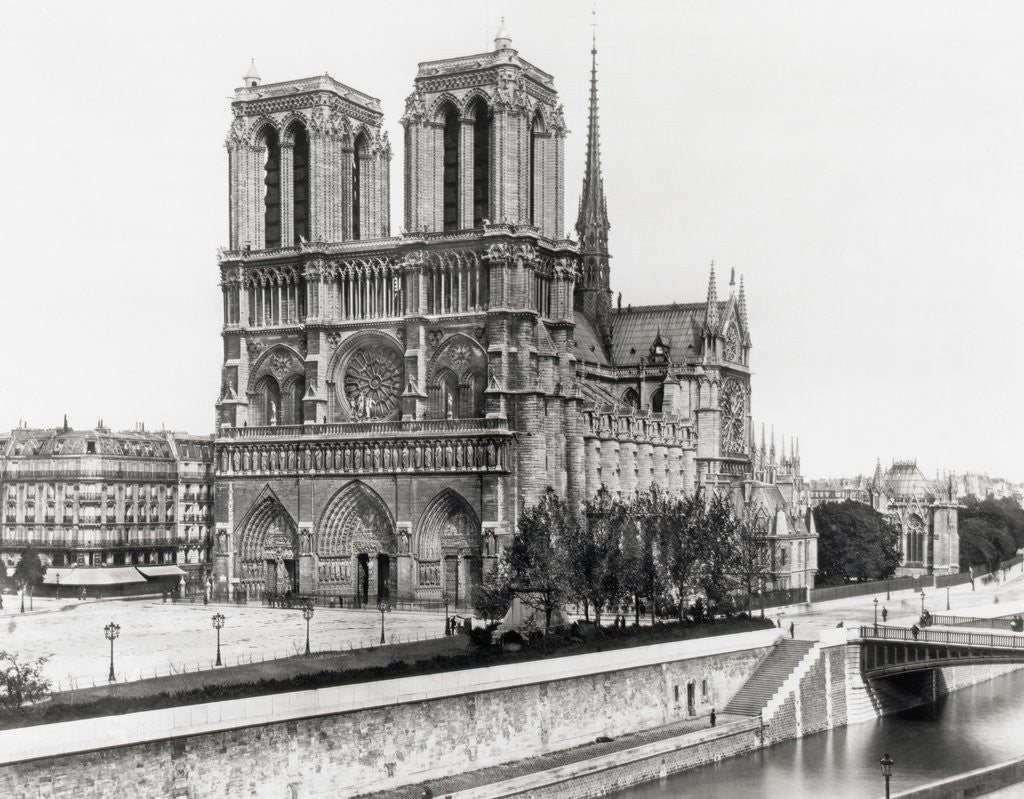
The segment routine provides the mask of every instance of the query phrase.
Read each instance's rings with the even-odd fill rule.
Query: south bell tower
[[[331,242],[389,236],[389,179],[391,150],[386,133],[382,129],[383,117],[378,100],[341,83],[326,75],[264,85],[253,63],[236,92],[231,106],[234,118],[225,144],[229,155],[229,249],[254,250],[299,246],[302,242]]]
[[[542,236],[556,240],[564,237],[564,140],[567,132],[552,77],[518,56],[503,21],[491,53],[421,63],[401,121],[405,129],[405,229],[411,233],[480,229],[485,223],[535,227]]]

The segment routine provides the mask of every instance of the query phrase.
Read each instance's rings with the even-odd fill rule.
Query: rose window
[[[722,414],[722,446],[724,453],[741,454],[745,451],[745,395],[742,387],[736,380],[730,379],[725,382],[722,389],[720,403]]]
[[[352,355],[345,370],[344,391],[354,419],[388,419],[394,417],[398,411],[402,377],[402,364],[400,355],[389,347],[362,347]]]

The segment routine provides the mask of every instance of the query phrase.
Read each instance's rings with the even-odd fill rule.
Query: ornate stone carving
[[[723,354],[725,360],[735,363],[740,363],[740,338],[735,324],[730,324],[726,332]]]
[[[333,349],[337,349],[342,339],[342,335],[337,332],[332,332],[327,334],[326,338],[329,346]]]
[[[743,454],[746,438],[745,433],[746,399],[743,387],[736,379],[726,379],[721,391],[720,404],[722,415],[722,446],[723,452],[731,454]]]
[[[291,366],[291,360],[288,356],[281,354],[271,355],[269,366],[269,371],[273,374],[280,380],[286,376],[292,371]]]
[[[351,356],[346,366],[344,380],[344,392],[354,417],[358,419],[389,419],[397,413],[402,385],[402,358],[388,346],[368,346],[359,349]]]
[[[469,361],[472,356],[471,348],[465,344],[455,344],[450,351],[450,359],[452,364],[456,369],[457,373],[461,373]]]
[[[258,340],[249,340],[247,343],[247,350],[250,361],[256,360],[265,347],[264,343]]]
[[[426,338],[427,344],[431,347],[436,347],[440,344],[444,337],[444,331],[435,329],[427,331]]]

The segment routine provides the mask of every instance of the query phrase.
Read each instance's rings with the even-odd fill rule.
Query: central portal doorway
[[[377,602],[389,601],[390,597],[389,583],[390,581],[390,557],[386,554],[377,554]]]
[[[369,568],[369,556],[365,553],[360,553],[357,558],[357,598],[361,605],[367,604],[368,600],[369,579],[370,575]]]

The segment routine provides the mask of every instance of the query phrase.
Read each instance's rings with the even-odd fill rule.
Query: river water
[[[887,751],[894,760],[892,792],[1024,755],[1024,669],[956,692],[937,703],[872,722],[858,724],[775,745],[758,752],[676,774],[666,779],[610,794],[618,799],[663,799],[683,797],[706,799],[737,799],[741,797],[781,797],[785,799],[868,799],[882,795],[884,788],[878,760]]]

